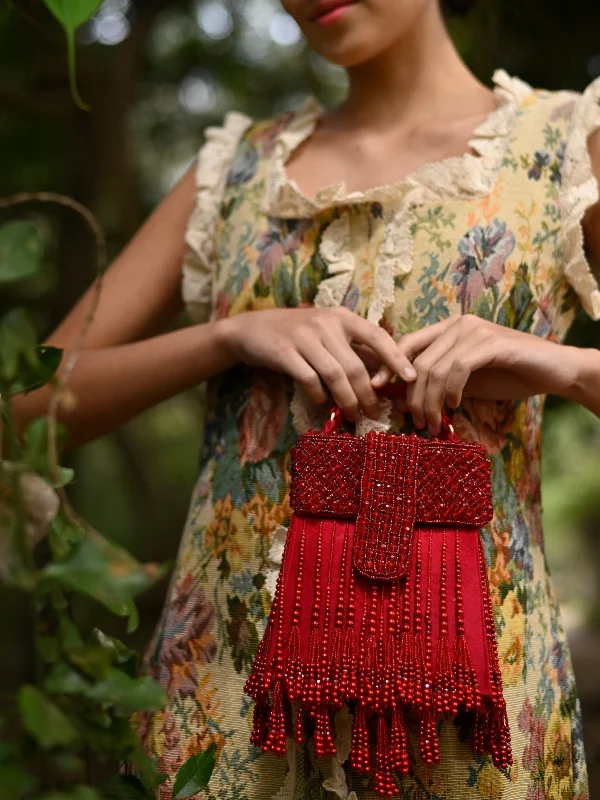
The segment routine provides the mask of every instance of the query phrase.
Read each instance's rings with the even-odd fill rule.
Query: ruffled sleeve
[[[186,229],[185,238],[186,250],[182,270],[182,297],[192,319],[196,322],[204,322],[209,319],[212,306],[212,287],[213,269],[216,253],[216,237],[222,197],[228,173],[241,137],[252,123],[251,118],[239,112],[233,111],[226,115],[222,126],[210,126],[205,129],[205,142],[198,155],[196,170],[196,201]]]
[[[591,269],[585,253],[582,221],[586,211],[599,200],[598,183],[594,175],[587,141],[590,134],[600,127],[600,79],[596,79],[576,101],[565,148],[559,204],[561,212],[562,254],[566,278],[578,295],[585,311],[595,320],[600,319],[600,287]]]

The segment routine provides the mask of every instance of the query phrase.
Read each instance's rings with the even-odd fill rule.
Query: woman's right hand
[[[357,421],[360,411],[375,419],[379,414],[379,406],[367,367],[352,346],[357,344],[360,350],[370,352],[383,364],[406,381],[414,380],[416,373],[409,360],[401,354],[393,339],[386,331],[343,307],[323,308],[308,307],[258,310],[240,313],[219,321],[220,339],[231,355],[237,360],[249,365],[264,367],[291,375],[314,403],[321,404],[327,400],[327,388],[347,419]]]

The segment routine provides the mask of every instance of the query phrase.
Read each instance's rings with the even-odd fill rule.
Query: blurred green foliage
[[[308,51],[274,0],[139,0],[105,0],[92,23],[79,29],[78,76],[81,92],[93,112],[82,114],[71,101],[62,33],[38,0],[19,0],[0,9],[0,185],[2,194],[24,190],[60,190],[91,207],[103,222],[112,256],[117,253],[198,151],[205,126],[219,122],[230,107],[260,118],[298,104],[307,92],[315,92],[325,104],[333,104],[344,94],[345,75]],[[195,475],[202,428],[202,392],[200,388],[158,406],[111,435],[82,448],[70,457],[77,477],[68,490],[78,510],[100,530],[130,548],[141,560],[161,560],[175,556]],[[600,651],[598,608],[600,553],[596,543],[600,519],[600,421],[586,411],[549,398],[544,437],[544,515],[548,557],[571,637],[582,698],[592,790],[600,785],[600,692],[592,670]],[[482,80],[489,82],[493,69],[500,66],[538,87],[581,89],[600,72],[600,4],[533,0],[485,0],[466,18],[450,18],[449,27],[465,60]],[[43,215],[29,209],[21,219],[35,221],[44,246],[41,271],[12,288],[1,285],[0,311],[24,302],[42,336],[53,328],[93,279],[93,245],[85,226],[59,209]],[[140,629],[128,639],[136,649],[144,646],[159,615],[165,589],[165,582],[142,599]],[[83,625],[124,633],[93,605],[81,601],[75,613]],[[32,669],[29,651],[11,652],[3,665],[2,685]],[[574,326],[569,341],[586,346],[600,345],[600,328],[581,317]],[[0,634],[13,640],[25,612],[7,596]]]

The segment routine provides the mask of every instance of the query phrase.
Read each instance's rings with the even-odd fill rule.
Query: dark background
[[[78,110],[69,95],[64,43],[60,29],[37,0],[4,0],[0,5],[0,193],[48,190],[62,192],[89,206],[102,221],[113,257],[188,165],[201,144],[205,125],[219,123],[227,109],[236,108],[257,118],[297,105],[309,91],[330,105],[344,96],[345,75],[307,50],[295,26],[275,0],[237,0],[230,2],[175,0],[105,0],[94,20],[79,31],[78,74],[82,96],[92,107],[90,114]],[[125,544],[141,559],[162,560],[174,558],[195,476],[202,431],[202,392],[199,388],[159,405],[107,437],[79,449],[69,457],[77,477],[70,491],[77,509],[101,531]],[[547,552],[571,645],[584,712],[584,730],[593,799],[600,790],[600,614],[598,610],[600,567],[600,421],[584,409],[551,399],[545,425],[544,506]],[[577,0],[567,3],[557,0],[487,0],[465,17],[450,16],[449,25],[460,52],[479,77],[489,83],[494,68],[501,67],[538,87],[581,89],[600,73],[600,4]],[[94,278],[94,245],[83,222],[67,210],[36,207],[26,212],[40,222],[47,248],[43,275],[20,289],[22,297],[35,311],[41,335],[52,329]],[[11,596],[1,596],[0,634],[5,645],[0,674],[2,688],[19,677],[29,666],[27,618]],[[162,585],[141,599],[141,625],[131,642],[142,649],[156,624],[166,586]],[[570,335],[574,344],[599,346],[600,328],[580,317]],[[93,606],[80,606],[82,621],[101,625],[124,637],[124,629]],[[15,298],[1,297],[0,310]]]

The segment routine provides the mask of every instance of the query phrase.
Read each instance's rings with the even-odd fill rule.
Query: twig
[[[31,202],[54,203],[73,210],[86,221],[94,236],[96,247],[96,277],[92,287],[91,300],[76,341],[55,381],[47,412],[48,434],[48,457],[50,471],[54,480],[59,483],[59,468],[57,448],[57,414],[64,391],[78,359],[98,306],[102,284],[102,277],[107,265],[106,238],[103,230],[97,218],[87,207],[68,196],[52,192],[24,192],[0,198],[0,209]],[[67,512],[71,516],[72,511],[64,490],[60,488],[59,494]]]

